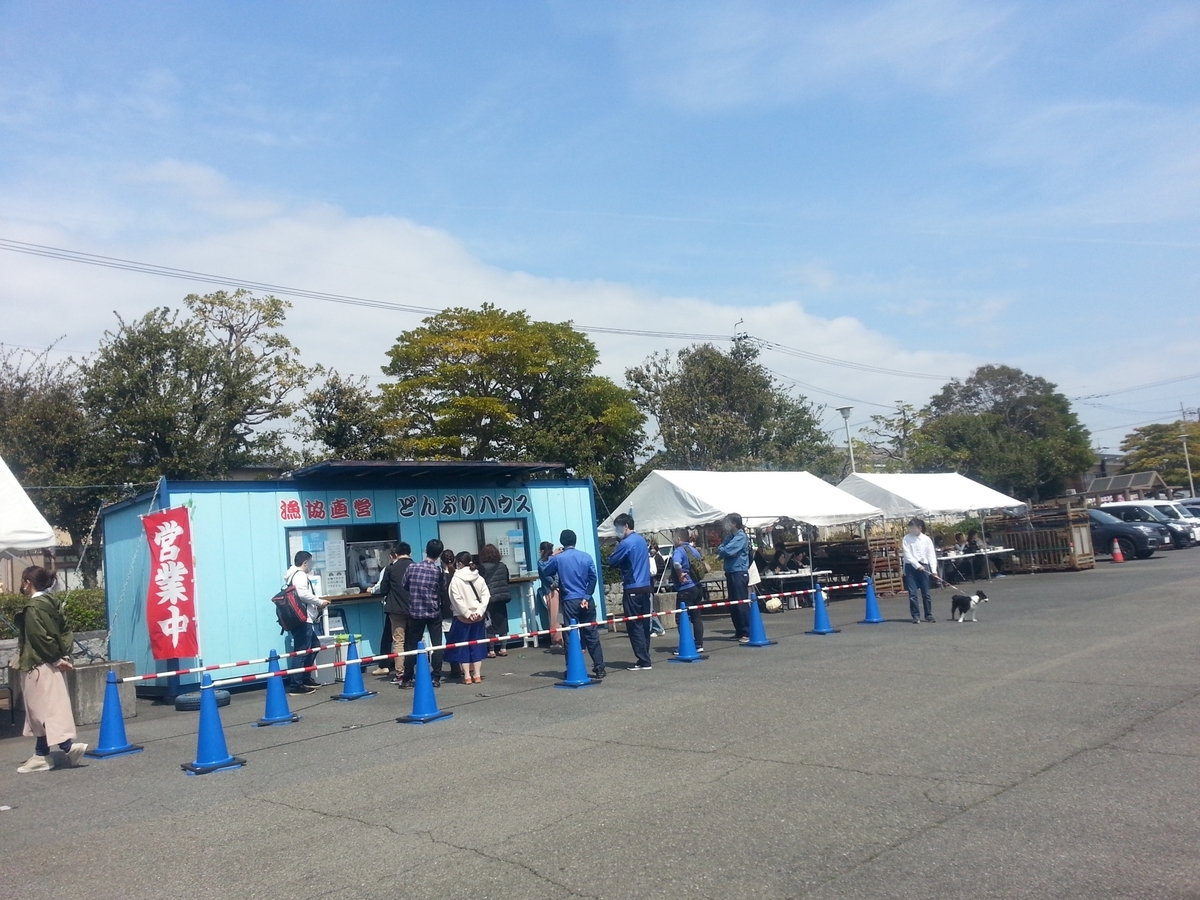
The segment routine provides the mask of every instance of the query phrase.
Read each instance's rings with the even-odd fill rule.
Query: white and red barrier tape
[[[772,594],[766,594],[758,595],[758,599],[763,600],[774,598],[780,598],[802,596],[815,593],[815,589],[808,589],[799,591],[783,592]],[[826,586],[822,585],[820,589],[824,593],[828,593],[832,591],[867,587],[867,582],[856,583]]]
[[[555,634],[601,624],[597,622],[517,633],[443,645],[427,649],[360,657],[359,663],[383,661],[453,648],[489,643],[497,643]],[[121,683],[145,681],[268,663],[269,658],[200,666],[183,669],[137,675],[119,679]],[[253,682],[286,675],[310,672],[328,668],[338,668],[347,665],[346,660],[312,666],[291,668],[272,672],[222,679],[213,685],[224,685]],[[676,609],[633,616],[609,617],[602,621],[611,627],[617,623],[654,618],[664,615],[677,615],[683,610]],[[689,611],[721,608],[750,603],[750,599],[734,601],[717,601],[689,606]],[[757,596],[759,600],[810,594],[813,590]],[[316,652],[313,648],[277,654],[278,659],[307,655]],[[865,587],[866,582],[821,588],[826,591]]]

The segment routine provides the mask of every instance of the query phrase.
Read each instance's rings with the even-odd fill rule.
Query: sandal
[[[507,657],[508,653],[506,649],[502,648],[496,652],[496,656],[503,657]]]
[[[462,679],[462,684],[470,686],[473,682],[471,677],[464,675]]]
[[[482,683],[484,679],[483,676],[479,676],[475,678],[473,683],[477,684]]]
[[[496,652],[492,650],[489,650],[487,654],[487,658],[492,659],[496,658]]]

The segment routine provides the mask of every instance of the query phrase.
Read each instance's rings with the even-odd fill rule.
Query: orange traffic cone
[[[1124,563],[1125,559],[1121,549],[1119,541],[1114,537],[1112,545],[1112,563]]]

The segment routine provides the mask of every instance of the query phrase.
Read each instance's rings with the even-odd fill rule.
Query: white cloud
[[[294,206],[246,195],[210,168],[168,160],[138,174],[138,182],[167,190],[148,206],[130,210],[115,194],[74,209],[65,205],[37,210],[25,205],[23,218],[0,218],[0,235],[8,238],[293,287],[439,309],[493,303],[505,309],[524,309],[536,318],[646,330],[732,334],[739,318],[742,330],[802,350],[889,368],[935,373],[965,373],[971,361],[962,354],[905,349],[850,315],[831,319],[810,315],[796,300],[757,307],[722,305],[701,298],[666,296],[625,284],[548,278],[487,265],[447,233],[396,217],[353,217],[333,207],[311,204]],[[65,333],[63,348],[85,353],[114,322],[113,310],[130,319],[157,305],[176,305],[185,293],[215,290],[215,286],[5,253],[0,271],[0,307],[5,311],[8,341],[41,346]],[[400,332],[415,326],[421,316],[297,298],[287,329],[306,360],[378,380],[387,350]],[[923,401],[938,383],[849,370],[769,352],[763,360],[779,373],[834,392],[890,405],[895,398]],[[625,368],[664,348],[678,349],[687,343],[651,337],[595,334],[604,373],[620,380]],[[186,218],[188,226],[161,231],[104,227],[101,210],[118,222]],[[812,399],[825,403],[834,398],[812,392]]]

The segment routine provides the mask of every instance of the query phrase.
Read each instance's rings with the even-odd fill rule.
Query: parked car
[[[1182,522],[1192,528],[1192,538],[1194,542],[1200,542],[1200,518],[1176,501],[1153,501],[1154,507],[1168,518]]]
[[[1179,501],[1175,501],[1178,505],[1189,511],[1189,514],[1196,518],[1200,518],[1200,499],[1196,498],[1189,498]]]
[[[1162,536],[1167,530],[1154,523],[1136,523],[1126,522],[1107,512],[1097,509],[1089,509],[1088,515],[1094,553],[1110,554],[1114,539],[1116,540],[1124,556],[1143,559],[1152,556],[1154,552],[1162,546]]]
[[[1166,526],[1171,534],[1173,546],[1178,550],[1193,544],[1192,528],[1180,520],[1170,518],[1154,507],[1155,503],[1160,501],[1125,501],[1102,504],[1101,509],[1129,523],[1158,524]]]

